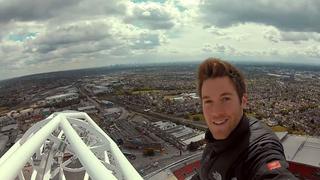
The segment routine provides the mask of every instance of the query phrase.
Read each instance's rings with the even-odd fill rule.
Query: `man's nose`
[[[220,105],[217,104],[213,106],[212,107],[210,111],[212,116],[214,117],[218,117],[222,115],[223,113],[224,115],[224,108]]]

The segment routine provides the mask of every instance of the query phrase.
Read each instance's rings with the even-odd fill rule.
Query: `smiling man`
[[[288,164],[286,161],[282,145],[276,135],[267,127],[254,118],[250,118],[245,115],[244,110],[247,104],[247,97],[246,86],[244,78],[240,71],[230,64],[219,59],[209,58],[202,63],[199,67],[198,76],[198,82],[199,94],[201,98],[204,117],[207,125],[209,129],[206,133],[207,144],[203,153],[200,171],[191,179],[234,180],[238,180],[281,179],[286,180],[297,179],[287,170]]]

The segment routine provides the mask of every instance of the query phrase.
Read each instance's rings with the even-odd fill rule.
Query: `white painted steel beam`
[[[62,112],[52,114],[46,119],[37,123],[26,132],[23,137],[4,154],[0,160],[0,180],[5,179],[16,179],[14,178],[24,179],[22,172],[27,162],[31,162],[33,169],[31,179],[35,179],[39,175],[46,178],[44,179],[52,178],[57,175],[62,179],[66,179],[63,171],[78,172],[84,170],[86,171],[83,180],[88,178],[100,180],[109,179],[123,179],[127,180],[135,179],[140,180],[142,178],[122,153],[116,144],[86,113],[74,112]],[[42,169],[35,164],[31,157],[36,153],[38,158],[48,156],[49,158],[46,163],[46,168]],[[57,161],[52,159],[56,156],[61,158],[61,154],[65,153],[65,149],[67,152],[71,152],[74,157],[64,162],[60,160]],[[78,158],[83,167],[72,168],[66,166],[73,160]],[[45,147],[49,147],[46,142],[50,142],[53,148],[43,152]],[[61,143],[67,144],[66,148],[58,148]],[[56,169],[49,168],[54,164],[58,164]],[[80,138],[88,139],[90,142],[85,142]],[[85,137],[79,137],[80,134]],[[66,138],[62,138],[63,134]],[[57,133],[52,134],[53,131]],[[112,157],[110,160],[108,156]]]
[[[38,131],[27,141],[18,148],[14,153],[14,155],[12,155],[7,159],[0,165],[0,179],[13,179],[17,176],[19,172],[24,166],[29,159],[40,147],[50,134],[52,132],[56,129],[59,124],[60,119],[59,118],[55,118],[53,119],[47,123],[47,125],[42,128]]]
[[[100,180],[109,179],[116,179],[112,174],[112,172],[105,167],[96,157],[89,149],[69,123],[65,118],[66,117],[60,117],[63,118],[60,122],[63,130],[66,135],[68,140],[70,143],[70,145],[79,158],[79,159],[81,163],[86,169],[89,175],[94,179]]]
[[[107,139],[110,144],[110,150],[112,155],[113,155],[116,162],[117,164],[115,165],[121,167],[119,168],[122,174],[123,172],[123,178],[126,179],[143,179],[137,177],[142,177],[139,174],[130,163],[126,158],[124,155],[113,140],[107,135],[104,132],[85,112],[84,115],[86,118],[94,127],[96,129]]]

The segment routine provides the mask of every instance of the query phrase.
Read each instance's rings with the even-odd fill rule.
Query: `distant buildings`
[[[9,138],[9,136],[1,134],[0,135],[0,158],[6,151],[6,149]]]
[[[160,129],[164,131],[170,129],[171,129],[177,126],[175,123],[171,122],[166,122],[158,121],[151,124],[154,125],[154,126],[159,128]]]
[[[8,148],[13,144],[14,144],[18,131],[17,132],[18,127],[17,122],[12,118],[8,116],[1,116],[0,119],[0,157],[6,152],[7,148]]]
[[[15,124],[17,122],[15,120],[6,115],[5,116],[1,116],[0,119],[0,127],[3,127],[11,124]]]
[[[77,93],[68,93],[64,94],[61,94],[52,96],[45,98],[45,102],[49,105],[54,105],[64,102],[73,101],[79,99],[79,94]]]
[[[106,93],[112,93],[113,91],[114,90],[110,87],[106,86],[95,85],[91,87],[92,92],[94,95]]]
[[[115,108],[110,108],[104,109],[104,113],[103,115],[105,119],[106,117],[106,120],[113,120],[119,117],[122,111],[120,108],[113,107]]]
[[[102,100],[101,103],[102,106],[106,108],[112,108],[114,105],[114,103],[110,101],[104,100]]]
[[[159,121],[157,122],[151,123],[152,125],[162,131],[163,135],[162,137],[166,138],[167,139],[173,143],[175,142],[177,143],[176,145],[181,148],[186,149],[187,147],[191,142],[192,141],[198,141],[202,139],[204,139],[204,132],[200,132],[188,127],[182,125],[178,125],[172,122],[165,122]]]
[[[98,113],[98,109],[96,109],[96,107],[92,105],[92,106],[79,107],[77,110],[81,112],[85,112],[89,114]]]

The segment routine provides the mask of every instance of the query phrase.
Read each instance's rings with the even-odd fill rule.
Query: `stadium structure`
[[[21,139],[14,144],[0,159],[0,180],[6,180],[18,178],[19,180],[30,179],[34,180],[43,179],[95,179],[99,180],[114,179],[143,179],[122,153],[116,144],[86,113],[80,112],[62,112],[60,113],[54,113],[44,120],[37,123],[28,130]]]

